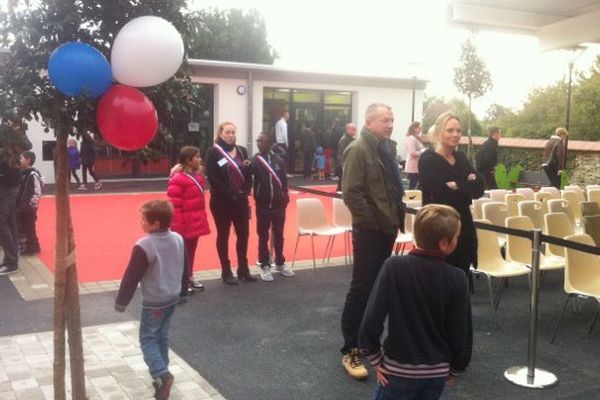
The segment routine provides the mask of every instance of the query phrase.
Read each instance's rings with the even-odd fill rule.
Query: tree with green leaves
[[[188,58],[210,59],[228,61],[272,64],[277,57],[277,53],[267,41],[267,34],[266,25],[261,15],[255,10],[245,11],[238,9],[221,10],[217,9],[210,9],[191,12],[185,16],[187,29],[184,34],[188,49]]]
[[[79,41],[94,46],[108,57],[112,43],[121,27],[131,19],[144,15],[155,15],[170,21],[180,32],[185,31],[184,0],[148,0],[140,1],[118,0],[50,0],[33,4],[18,4],[8,13],[0,13],[0,47],[8,48],[9,53],[0,65],[0,116],[4,119],[18,122],[35,120],[41,122],[47,131],[52,130],[57,138],[56,151],[57,164],[56,187],[56,223],[54,359],[54,398],[60,400],[65,399],[65,328],[68,332],[71,367],[72,398],[85,399],[85,387],[75,243],[68,192],[67,140],[70,135],[78,136],[89,131],[96,132],[95,112],[99,100],[86,97],[68,98],[57,91],[50,81],[46,71],[51,52],[62,44],[73,41]],[[157,110],[162,128],[161,133],[168,133],[169,121],[174,112],[186,110],[190,106],[194,88],[186,74],[184,66],[177,75],[161,85],[143,90],[153,102]]]
[[[469,118],[467,124],[467,130],[469,141],[467,156],[472,162],[472,140],[470,110],[471,112],[472,99],[480,97],[486,93],[493,85],[490,74],[484,62],[478,55],[474,44],[470,38],[463,43],[459,66],[455,68],[454,84],[468,99]]]
[[[448,100],[441,97],[434,97],[427,97],[424,102],[424,108],[422,126],[423,124],[423,131],[426,133],[430,127],[434,124],[439,115],[447,111],[451,111],[459,117],[461,121],[472,120],[472,131],[474,136],[481,136],[482,128],[476,116],[468,109],[467,105],[463,100],[455,98]]]

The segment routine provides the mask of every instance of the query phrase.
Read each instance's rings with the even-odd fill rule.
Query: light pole
[[[575,61],[579,58],[586,48],[582,46],[576,46],[568,50],[570,54],[568,65],[568,75],[567,98],[566,106],[565,123],[565,129],[570,133],[570,117],[571,105],[572,83],[572,74]],[[565,138],[564,149],[564,157],[563,164],[566,170],[567,163],[568,139],[568,134]]]
[[[412,104],[411,119],[411,123],[415,121],[415,104],[416,84],[417,78],[418,77],[414,76],[412,78]]]

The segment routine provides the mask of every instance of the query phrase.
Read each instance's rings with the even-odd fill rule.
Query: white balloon
[[[153,16],[141,16],[130,21],[117,33],[111,52],[111,65],[114,78],[121,84],[134,87],[146,87],[159,84],[171,78],[178,70],[182,62],[184,51],[183,41],[177,29],[169,22],[159,17]]]

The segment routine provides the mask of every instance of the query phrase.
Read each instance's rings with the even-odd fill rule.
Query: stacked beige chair
[[[542,205],[544,212],[547,213],[548,211],[548,203],[547,205],[548,200],[552,199],[552,195],[550,193],[546,192],[539,191],[534,194],[534,200],[540,202]]]
[[[344,203],[342,199],[336,198],[332,198],[333,208],[333,225],[340,228],[344,228],[344,245],[345,253],[344,255],[346,264],[349,264],[349,260],[351,263],[352,247],[351,235],[352,227],[352,217],[350,211]]]
[[[574,249],[566,248],[566,264],[564,276],[564,290],[567,296],[552,336],[551,343],[554,343],[559,326],[566,308],[571,299],[583,296],[593,298],[600,303],[600,258],[596,255],[579,251]],[[586,234],[569,235],[564,239],[584,244],[594,246],[594,242],[590,236]],[[588,335],[592,331],[600,310],[594,316],[589,328]]]
[[[534,195],[535,193],[533,189],[529,188],[517,188],[516,191],[517,194],[519,194],[523,195],[525,201],[526,200],[534,200]]]
[[[519,215],[526,216],[530,218],[535,228],[541,230],[545,232],[545,228],[544,215],[545,214],[543,204],[537,201],[529,201],[525,200],[518,204],[519,210]]]
[[[508,193],[505,197],[505,201],[510,216],[516,216],[519,214],[518,203],[524,200],[524,196],[522,194],[518,194]]]
[[[490,299],[492,326],[496,330],[497,324],[495,316],[495,311],[498,307],[506,278],[527,275],[529,274],[529,269],[517,263],[505,261],[501,255],[498,238],[496,233],[492,231],[478,228],[476,231],[478,243],[478,264],[477,269],[471,269],[472,274],[483,275],[487,280],[488,288]],[[494,296],[492,284],[492,278],[497,278],[501,280],[496,295]],[[477,222],[492,223],[487,220],[476,220]]]
[[[552,197],[552,198],[557,199],[561,198],[560,193],[560,191],[556,188],[552,186],[545,186],[541,188],[540,187],[540,191],[550,193]]]
[[[581,219],[581,208],[579,204],[582,200],[577,192],[573,191],[563,191],[561,194],[562,199],[566,200],[569,204],[574,217],[575,223],[579,224]]]
[[[483,197],[482,198],[476,199],[472,201],[472,212],[474,219],[483,219],[483,212],[482,210],[483,204],[494,201],[489,198]]]
[[[548,213],[544,217],[546,228],[546,235],[553,236],[559,238],[564,238],[567,236],[574,234],[574,229],[567,215],[563,213]],[[561,259],[564,258],[565,247],[549,243],[546,246],[546,255]]]
[[[529,267],[532,267],[532,243],[529,239],[508,234],[506,253],[507,260],[519,263]],[[532,221],[526,216],[507,217],[506,224],[508,228],[510,228],[528,231],[532,231],[534,228]],[[563,269],[565,264],[563,259],[540,254],[540,262],[539,267],[541,271]]]
[[[327,219],[324,206],[320,199],[314,198],[301,198],[297,200],[297,219],[298,233],[292,263],[293,268],[300,237],[303,236],[310,236],[312,248],[313,264],[314,269],[316,272],[316,261],[314,247],[314,236],[327,236],[328,240],[325,252],[324,260],[330,252],[333,247],[334,241],[336,235],[343,235],[346,231],[344,228],[331,225]]]
[[[493,190],[489,190],[489,198],[497,202],[505,202],[505,197],[507,193],[509,193],[507,190],[503,189],[491,189]]]

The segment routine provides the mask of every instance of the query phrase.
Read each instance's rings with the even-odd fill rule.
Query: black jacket
[[[14,134],[9,140],[8,137],[5,144],[4,140],[0,145],[0,190],[5,189],[18,187],[20,185],[21,175],[19,164],[19,156],[22,151],[29,150],[33,147],[26,134]]]
[[[21,171],[21,184],[17,199],[16,207],[17,211],[24,212],[29,211],[33,209],[37,209],[39,205],[39,200],[41,196],[41,191],[43,184],[42,178],[40,172],[32,167]]]
[[[213,146],[207,150],[204,160],[206,171],[206,175],[210,184],[211,198],[211,202],[216,201],[228,203],[234,203],[244,197],[248,196],[250,192],[252,183],[252,173],[249,166],[243,166],[240,168],[245,179],[241,192],[236,189],[230,179],[229,173],[229,169],[221,153]],[[248,155],[246,148],[241,146],[236,146],[239,154],[242,160],[248,160]]]
[[[483,145],[477,159],[477,170],[481,173],[485,175],[490,174],[494,169],[498,162],[497,147],[498,149],[498,141],[490,137],[485,141]]]
[[[265,157],[259,154],[254,155],[251,165],[251,169],[254,177],[253,190],[256,206],[262,208],[275,209],[285,207],[289,201],[285,165],[283,160],[272,152],[268,152],[270,153]],[[281,189],[276,181],[271,175],[266,168],[257,158],[262,157],[271,167],[276,174],[282,185]]]
[[[94,142],[92,139],[88,139],[84,136],[81,143],[80,152],[80,156],[82,165],[87,166],[91,166],[95,163],[96,153]]]
[[[416,249],[406,256],[388,258],[382,267],[369,297],[359,332],[359,346],[373,364],[378,365],[382,363],[391,374],[410,378],[447,376],[449,368],[455,371],[464,371],[470,362],[472,347],[472,335],[471,312],[466,276],[459,270],[445,263],[440,255]],[[386,316],[388,320],[387,337],[383,345],[383,355],[381,351],[380,338],[382,334]]]

